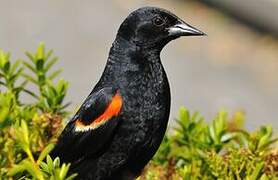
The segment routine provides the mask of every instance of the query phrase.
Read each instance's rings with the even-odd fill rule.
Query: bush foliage
[[[148,169],[144,173],[140,180],[149,180],[184,179],[188,180],[193,179],[218,179],[237,180],[241,179],[252,180],[258,179],[265,180],[278,178],[278,151],[274,148],[278,138],[272,138],[272,126],[263,126],[258,130],[254,132],[249,132],[243,128],[244,116],[242,112],[236,112],[230,120],[227,113],[222,111],[218,113],[213,121],[209,124],[205,122],[202,116],[197,112],[190,114],[186,108],[180,108],[178,119],[176,120],[177,124],[172,133],[168,134],[164,139],[158,151],[150,164]]]
[[[77,174],[67,175],[70,164],[61,164],[59,158],[52,160],[48,154],[53,148],[68,113],[65,109],[69,105],[64,103],[64,99],[67,92],[68,84],[64,79],[54,80],[62,70],[51,70],[58,58],[53,55],[53,50],[46,50],[42,42],[35,53],[26,52],[26,60],[11,61],[10,54],[0,50],[0,174],[1,179],[51,179],[56,180],[73,179]],[[196,112],[192,114],[185,108],[181,108],[177,120],[176,126],[164,139],[158,151],[155,156],[138,179],[142,180],[191,179],[260,179],[265,180],[278,178],[278,153],[275,147],[277,139],[272,137],[272,126],[263,126],[255,132],[248,132],[243,128],[244,114],[240,112],[235,113],[230,120],[226,112],[219,112],[211,123],[206,123],[201,115]],[[24,101],[24,96],[30,96],[34,99],[30,102]]]
[[[53,50],[46,51],[44,45],[41,43],[35,53],[26,52],[27,60],[18,60],[13,63],[10,59],[10,54],[0,50],[0,83],[1,87],[0,98],[0,177],[3,179],[58,179],[73,179],[75,175],[67,177],[67,172],[69,168],[70,164],[60,164],[59,158],[52,160],[48,155],[54,146],[54,143],[62,127],[62,120],[66,114],[65,109],[68,104],[63,103],[67,90],[68,84],[65,80],[61,79],[55,84],[53,80],[62,70],[57,70],[50,73],[52,65],[59,59],[56,57],[52,57]],[[23,102],[22,97],[24,93],[31,96],[34,99],[32,103]],[[32,90],[28,89],[33,86]]]

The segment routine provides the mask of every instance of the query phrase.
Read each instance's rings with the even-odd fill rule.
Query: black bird
[[[71,162],[71,167],[70,172],[74,172],[78,173],[78,179],[104,180],[130,180],[136,178],[158,149],[166,130],[169,116],[170,106],[170,90],[168,80],[160,59],[160,53],[163,47],[169,42],[181,36],[191,36],[204,35],[204,33],[189,25],[170,12],[161,8],[151,7],[143,7],[131,13],[120,26],[114,42],[110,50],[109,56],[103,73],[99,81],[81,106],[79,110],[74,117],[70,120],[60,136],[57,144],[51,154],[52,157],[59,156],[62,162]]]

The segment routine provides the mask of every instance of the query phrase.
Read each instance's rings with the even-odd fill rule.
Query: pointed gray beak
[[[180,22],[180,20],[177,24],[169,28],[168,29],[169,35],[172,36],[201,36],[206,35],[205,33],[189,25],[184,22]]]

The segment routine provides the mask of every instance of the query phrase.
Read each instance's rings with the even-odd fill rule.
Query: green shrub
[[[59,158],[52,160],[48,154],[53,148],[59,134],[64,126],[63,122],[68,113],[65,109],[69,105],[64,100],[68,87],[68,83],[62,79],[55,82],[55,78],[60,74],[60,69],[52,71],[53,66],[59,58],[53,56],[53,50],[46,51],[42,42],[35,53],[26,52],[27,60],[10,61],[10,54],[0,50],[0,175],[1,179],[50,179],[54,180],[73,179],[77,174],[67,175],[70,164],[61,164]],[[144,180],[162,180],[171,179],[176,180],[183,179],[187,180],[204,179],[244,179],[248,180],[258,179],[265,180],[278,178],[278,152],[275,147],[277,139],[272,137],[272,126],[263,126],[255,132],[248,132],[243,128],[244,114],[238,111],[230,120],[226,112],[220,111],[213,121],[208,124],[199,113],[190,114],[187,109],[181,107],[177,121],[177,125],[170,134],[166,135],[158,151],[139,179]],[[25,102],[22,97],[28,95],[34,98],[32,102]]]
[[[66,113],[65,109],[68,104],[63,103],[67,90],[68,84],[65,80],[61,79],[55,84],[52,80],[59,74],[61,70],[57,70],[51,73],[49,73],[53,64],[59,59],[56,57],[52,57],[53,50],[45,51],[45,46],[41,43],[35,53],[26,52],[28,60],[18,60],[13,63],[10,59],[10,54],[0,50],[0,132],[0,175],[1,179],[41,179],[73,179],[74,175],[67,178],[67,172],[69,168],[69,164],[60,164],[58,157],[53,162],[49,155],[43,163],[45,158],[54,146],[54,142],[62,127],[62,120]],[[24,93],[33,97],[34,101],[30,103],[23,102],[22,97]],[[29,90],[28,85],[32,83],[37,89]],[[30,71],[33,73],[31,76]]]
[[[227,113],[222,111],[218,113],[214,120],[209,124],[205,123],[204,119],[197,113],[191,115],[187,109],[181,107],[177,121],[177,126],[172,133],[165,136],[164,140],[155,156],[143,175],[140,179],[145,180],[158,179],[162,180],[165,179],[189,179],[244,179],[248,180],[259,179],[265,180],[278,178],[278,153],[274,146],[278,139],[272,137],[272,130],[271,126],[263,126],[258,130],[251,133],[243,129],[244,116],[242,112],[237,112],[231,120],[228,119]]]

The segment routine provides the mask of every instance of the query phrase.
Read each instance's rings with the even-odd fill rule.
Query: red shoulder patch
[[[88,125],[84,125],[80,119],[78,119],[75,123],[77,132],[78,131],[86,131],[88,130],[97,128],[108,121],[110,119],[115,116],[117,116],[120,112],[123,103],[122,98],[119,93],[118,91],[112,98],[111,102],[109,104],[103,114],[102,114],[94,120],[92,120],[92,123]]]

